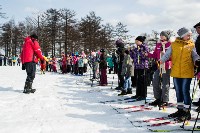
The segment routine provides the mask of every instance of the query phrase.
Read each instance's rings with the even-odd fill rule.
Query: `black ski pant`
[[[34,62],[27,62],[29,63],[25,63],[25,67],[27,75],[26,82],[33,82],[34,78],[35,78],[36,68],[36,63]]]
[[[137,75],[133,75],[136,77],[136,96],[139,96],[145,98],[147,93],[147,84],[146,83],[147,79],[146,76],[147,78],[146,73],[145,71],[147,70],[141,69],[135,69],[135,74]]]

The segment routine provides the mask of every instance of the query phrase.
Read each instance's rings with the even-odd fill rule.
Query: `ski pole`
[[[145,91],[145,104],[147,104],[147,89],[146,76],[146,69],[144,67],[144,79]]]
[[[160,68],[160,75],[159,73],[160,81],[160,89],[162,86],[162,68]],[[159,104],[159,110],[161,110],[161,106],[162,98],[162,88],[161,90],[161,100]]]
[[[200,112],[199,110],[197,116],[197,117],[194,124],[192,132],[193,133],[198,119]],[[200,107],[200,106],[199,105],[199,107]]]
[[[113,74],[113,77],[111,89],[112,91],[113,88],[114,76]]]
[[[197,122],[199,116],[200,110],[198,110],[197,118],[196,118],[193,128],[192,133],[193,133]],[[194,95],[195,95],[197,87],[199,84],[199,80],[198,80],[195,90]],[[193,95],[192,100],[194,97]],[[198,107],[199,109],[200,107],[200,106]]]

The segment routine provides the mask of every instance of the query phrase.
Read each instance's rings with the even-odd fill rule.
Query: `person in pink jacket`
[[[170,73],[170,68],[171,68],[170,64],[170,60],[168,60],[154,72],[152,84],[153,84],[153,90],[155,99],[156,100],[151,103],[149,103],[149,105],[154,106],[166,106],[168,105],[169,97],[169,91]],[[157,61],[162,57],[165,52],[169,47],[171,44],[169,41],[169,33],[166,31],[162,31],[160,34],[160,41],[157,42],[155,49],[153,53],[149,53],[146,55],[150,58],[153,58],[157,60]]]

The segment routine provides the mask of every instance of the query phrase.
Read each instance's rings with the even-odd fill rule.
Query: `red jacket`
[[[63,67],[65,65],[66,67],[66,57],[64,56],[63,55],[62,62]]]
[[[40,60],[44,60],[39,44],[40,43],[36,42],[38,41],[32,38],[32,41],[30,37],[26,37],[24,41],[25,41],[23,45],[23,48],[20,56],[21,56],[22,65],[23,64],[29,62],[33,62],[37,63],[37,58],[40,58]]]

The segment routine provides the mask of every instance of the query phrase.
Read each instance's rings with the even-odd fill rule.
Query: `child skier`
[[[145,44],[144,42],[146,38],[147,37],[142,36],[138,36],[135,40],[137,47],[133,49],[132,54],[132,59],[134,59],[135,75],[133,76],[136,76],[136,95],[131,97],[134,99],[140,100],[144,100],[146,96],[147,92],[146,93],[147,89],[146,79],[147,81],[146,74],[146,69],[148,69],[148,57],[144,54],[147,53],[148,53],[148,49]]]
[[[120,95],[119,93],[118,96],[122,95],[131,94],[132,94],[132,89],[131,84],[132,84],[131,80],[131,76],[134,76],[134,68],[133,61],[130,56],[129,53],[128,49],[127,51],[126,49],[124,53],[124,58],[122,66],[122,71],[121,75],[123,75],[125,79],[124,86]]]
[[[170,60],[167,60],[161,69],[158,69],[154,72],[152,84],[153,84],[153,88],[154,96],[156,100],[153,102],[148,104],[154,106],[158,105],[162,106],[166,106],[168,105],[169,97],[169,91],[170,73],[170,64],[169,66]],[[157,60],[158,61],[162,56],[171,44],[169,41],[169,33],[166,31],[162,31],[160,34],[160,41],[157,43],[154,51],[153,54],[149,53],[145,54],[150,58],[153,58]],[[162,83],[162,87],[161,85]],[[159,81],[161,82],[158,82]]]

